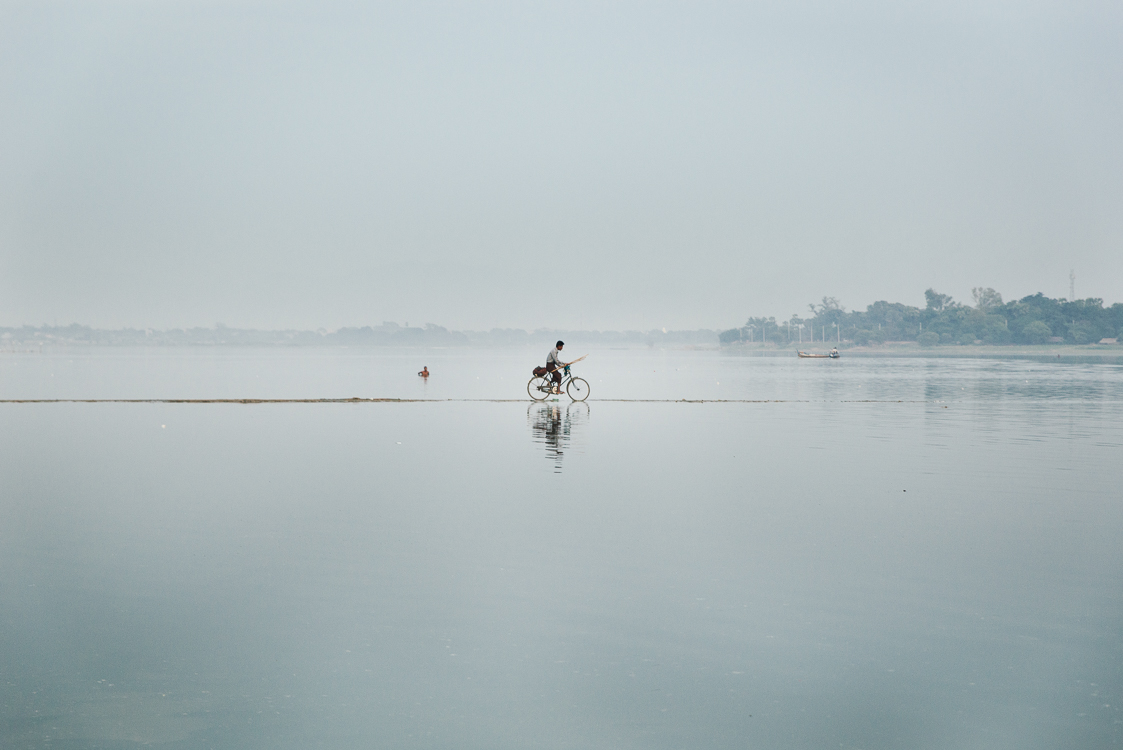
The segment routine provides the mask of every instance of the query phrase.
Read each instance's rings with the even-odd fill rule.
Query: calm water
[[[1123,745],[1123,493],[1119,488],[1123,435],[1123,368],[1111,365],[945,360],[804,361],[723,356],[714,352],[596,351],[575,369],[593,385],[589,403],[476,402],[224,405],[122,404],[0,404],[0,748],[948,748],[1096,748]],[[541,351],[95,351],[0,356],[0,398],[241,398],[366,397],[518,399]],[[618,402],[597,399],[765,399],[771,403]],[[424,364],[435,374],[425,384],[413,374]]]

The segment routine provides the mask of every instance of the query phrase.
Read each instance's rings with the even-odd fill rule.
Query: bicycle
[[[564,390],[573,401],[584,401],[588,398],[590,391],[588,382],[579,377],[573,376],[570,370],[570,365],[565,365],[562,370],[563,376],[561,382],[557,384],[559,390]],[[533,400],[542,401],[551,395],[556,395],[553,390],[555,386],[549,374],[541,376],[537,375],[531,378],[527,386],[528,393]]]

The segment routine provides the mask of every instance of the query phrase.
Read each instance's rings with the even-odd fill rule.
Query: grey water
[[[457,350],[89,350],[0,355],[0,399],[424,397],[424,402],[335,404],[2,403],[0,418],[0,748],[81,748],[1006,748],[1113,747],[1123,743],[1123,494],[1119,489],[1123,436],[1123,366],[1028,361],[889,359],[804,360],[731,356],[709,351],[596,351],[573,369],[593,387],[590,401],[531,403],[524,385],[543,352]]]

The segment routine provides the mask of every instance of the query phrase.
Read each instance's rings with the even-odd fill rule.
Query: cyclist
[[[567,363],[561,361],[559,356],[564,346],[564,342],[559,340],[548,355],[546,363],[546,368],[554,383],[553,394],[557,395],[561,394],[560,385],[562,377],[561,370]]]

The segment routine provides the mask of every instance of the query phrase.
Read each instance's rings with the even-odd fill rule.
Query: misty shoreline
[[[1123,359],[1123,345],[1090,344],[1084,345],[1051,344],[1037,345],[964,345],[934,347],[924,347],[914,342],[892,342],[871,346],[823,344],[801,344],[784,345],[774,348],[754,348],[754,345],[722,347],[722,353],[730,356],[763,357],[794,357],[797,351],[824,353],[834,346],[838,347],[844,358],[914,358],[937,359],[1010,359],[1080,361],[1092,362]]]
[[[454,331],[431,323],[420,327],[400,326],[394,323],[384,323],[380,326],[346,327],[331,331],[241,329],[218,325],[212,328],[166,329],[98,329],[83,325],[0,327],[0,349],[31,346],[136,346],[159,347],[195,346],[326,347],[420,347],[424,348],[552,346],[556,340],[568,340],[596,348],[617,347],[701,347],[718,349],[718,331],[706,329],[679,331],[598,331],[498,329],[487,331]]]
[[[798,351],[824,353],[837,346],[845,358],[1006,359],[1014,359],[1077,362],[1123,361],[1123,344],[1088,344],[998,345],[979,344],[926,347],[910,341],[892,341],[860,347],[852,342],[739,344],[727,345],[705,340],[701,331],[659,333],[658,338],[631,332],[585,332],[540,331],[527,334],[525,340],[495,340],[488,337],[469,338],[451,343],[421,338],[409,341],[369,342],[341,342],[330,334],[295,339],[229,335],[233,329],[225,329],[226,336],[210,338],[180,338],[159,335],[139,336],[122,336],[120,331],[101,331],[108,335],[75,338],[46,333],[41,328],[32,330],[38,335],[9,336],[10,329],[0,329],[0,355],[27,354],[49,354],[53,352],[88,353],[99,351],[236,351],[240,350],[305,351],[463,351],[497,349],[537,351],[560,337],[583,350],[599,351],[624,350],[639,353],[666,350],[707,352],[725,357],[794,358]],[[289,333],[248,331],[243,333]]]

